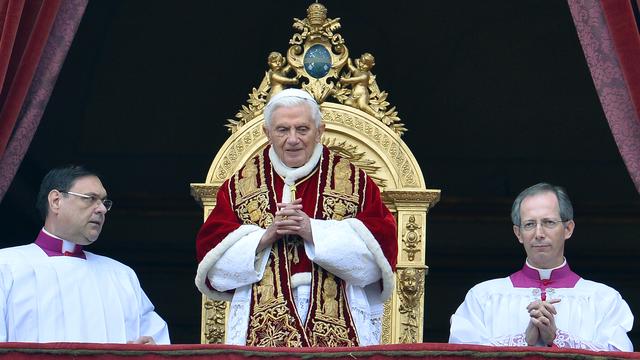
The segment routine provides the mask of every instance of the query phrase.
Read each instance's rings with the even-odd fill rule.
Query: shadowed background
[[[637,256],[640,236],[640,199],[621,160],[600,105],[565,1],[488,1],[482,2],[324,1],[330,18],[341,17],[342,34],[353,58],[370,51],[377,58],[373,72],[409,130],[403,137],[422,168],[428,187],[442,189],[442,201],[430,212],[427,231],[427,264],[431,268],[426,281],[425,342],[447,341],[449,319],[470,287],[481,280],[507,275],[521,267],[525,256],[511,229],[509,215],[512,199],[525,187],[544,180],[566,186],[574,203],[577,227],[566,248],[572,269],[584,277],[609,284],[619,290],[634,312],[640,311]],[[160,314],[168,321],[173,343],[199,343],[200,296],[192,282],[196,271],[194,237],[202,221],[202,211],[188,193],[190,182],[203,182],[213,157],[228,135],[224,126],[246,100],[249,92],[259,84],[267,68],[266,59],[270,51],[287,51],[293,17],[304,19],[309,2],[292,0],[275,2],[145,1],[90,1],[35,138],[0,208],[3,247],[32,242],[42,224],[33,206],[41,178],[52,167],[68,163],[81,163],[98,170],[114,204],[99,241],[88,250],[118,259],[132,267]],[[631,332],[633,343],[640,345],[640,331]]]

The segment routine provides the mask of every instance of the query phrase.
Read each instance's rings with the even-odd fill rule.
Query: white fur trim
[[[301,273],[293,274],[291,277],[291,288],[295,288],[301,285],[310,285],[311,283],[311,273],[309,272],[303,272],[305,273]]]
[[[390,264],[387,260],[378,242],[366,226],[359,220],[354,218],[342,220],[342,221],[347,222],[356,233],[358,234],[374,257],[376,263],[380,269],[382,274],[383,287],[381,295],[382,301],[386,301],[392,294],[395,287],[395,276]]]
[[[195,284],[202,294],[214,300],[219,300],[230,301],[232,298],[232,294],[225,292],[220,292],[209,288],[206,284],[207,275],[209,271],[218,260],[222,257],[225,252],[241,238],[255,231],[265,230],[255,225],[241,225],[241,226],[229,234],[215,247],[207,252],[207,253],[198,266],[195,280]]]

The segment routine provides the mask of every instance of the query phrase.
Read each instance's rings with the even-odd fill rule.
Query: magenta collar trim
[[[82,251],[83,246],[76,244],[73,252],[65,251],[63,253],[62,249],[63,241],[47,234],[41,230],[36,240],[35,239],[35,244],[41,248],[48,256],[68,256],[86,259],[86,257],[83,250]]]
[[[580,276],[573,272],[570,268],[568,264],[560,268],[552,270],[550,278],[547,280],[541,280],[540,277],[539,272],[525,264],[521,270],[509,276],[514,287],[519,288],[538,288],[542,289],[551,288],[573,288],[580,279]]]

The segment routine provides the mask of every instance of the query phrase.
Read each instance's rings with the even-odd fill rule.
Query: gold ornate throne
[[[253,88],[246,105],[242,106],[234,119],[229,119],[227,126],[231,134],[216,155],[210,167],[204,183],[191,183],[191,194],[204,207],[204,220],[215,206],[216,193],[221,184],[268,143],[262,131],[263,109],[270,96],[287,87],[299,87],[310,93],[320,104],[326,128],[322,142],[366,171],[380,187],[385,204],[395,215],[398,225],[398,253],[395,289],[392,298],[386,302],[383,321],[382,344],[422,342],[425,278],[428,268],[425,263],[427,211],[439,201],[440,190],[428,189],[417,161],[401,138],[406,129],[398,116],[396,109],[389,104],[386,92],[380,90],[371,69],[374,65],[374,57],[367,53],[352,61],[343,38],[337,31],[341,26],[338,19],[327,18],[327,8],[315,2],[307,9],[307,17],[301,20],[294,17],[293,27],[296,31],[290,40],[286,57],[275,51],[266,58],[269,68],[258,88]],[[225,338],[225,325],[229,303],[209,299],[203,296],[201,336],[201,343],[223,343]]]

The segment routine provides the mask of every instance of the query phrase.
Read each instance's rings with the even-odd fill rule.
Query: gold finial
[[[309,23],[313,26],[319,26],[323,25],[327,18],[327,8],[323,5],[316,2],[316,3],[310,5],[307,10],[307,16]]]

